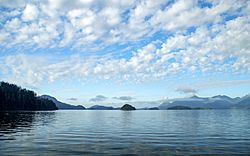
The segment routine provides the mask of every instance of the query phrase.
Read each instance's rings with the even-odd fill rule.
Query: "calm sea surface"
[[[57,111],[35,112],[0,112],[0,155],[97,155],[176,155],[229,154],[241,154],[250,155],[250,110],[195,110],[141,111],[134,111],[128,112],[116,110],[112,111],[106,111],[85,110],[81,111]]]

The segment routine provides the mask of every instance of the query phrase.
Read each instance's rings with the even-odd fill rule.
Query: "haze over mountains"
[[[56,99],[56,98],[49,95],[36,96],[36,93],[32,91],[24,89],[13,84],[6,83],[1,81],[0,86],[0,110],[46,110],[65,109],[69,109],[82,110],[86,109],[91,110],[119,110],[124,103],[119,103],[120,106],[118,107],[113,105],[106,106],[98,104],[96,101],[93,106],[86,108],[81,105],[77,105],[77,106],[61,102]],[[135,102],[137,101],[131,101],[128,105],[132,107],[136,107],[140,110],[165,110],[170,109],[168,110],[183,109],[229,109],[233,108],[240,109],[250,109],[250,93],[248,95],[241,97],[232,98],[228,96],[224,95],[219,95],[211,97],[199,97],[195,95],[191,97],[187,98],[183,98],[161,101],[147,101],[143,102],[141,101]],[[140,108],[138,105],[145,106]],[[146,104],[149,107],[145,107]],[[118,105],[118,103],[114,104]]]
[[[249,109],[250,107],[250,95],[246,95],[246,96],[239,98],[241,97],[232,98],[228,96],[224,95],[219,95],[211,97],[198,97],[197,95],[187,98],[182,98],[169,100],[161,102],[159,102],[158,106],[154,106],[158,103],[156,102],[151,102],[154,104],[150,107],[136,107],[140,110],[154,110],[179,109],[225,109],[236,108]],[[87,108],[81,105],[76,106],[69,104],[64,103],[59,101],[55,98],[51,96],[47,95],[42,95],[41,98],[43,98],[51,100],[56,104],[59,109],[78,109],[99,110],[117,110],[118,108],[110,106],[99,105],[97,104]],[[132,105],[136,105],[136,102],[132,102],[131,101]],[[141,105],[141,102],[137,102],[140,103]]]
[[[77,109],[77,110],[81,109],[85,109],[85,107],[81,105],[76,106],[74,105],[64,103],[59,101],[54,97],[47,95],[41,95],[43,96],[39,96],[41,97],[39,98],[46,99],[50,100],[54,102],[58,108],[59,109]]]
[[[203,98],[201,97],[195,96],[188,98],[186,98],[171,100],[164,102],[159,106],[159,109],[167,109],[178,106],[183,106],[188,107],[192,109],[220,109],[239,108],[250,108],[250,95],[247,95],[241,98],[238,97],[234,98],[229,97],[224,95],[218,95],[216,96]]]

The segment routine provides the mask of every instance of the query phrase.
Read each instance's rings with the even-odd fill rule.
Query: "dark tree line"
[[[7,83],[8,82],[0,82],[0,110],[54,110],[58,109],[55,104],[55,103],[50,100],[37,97],[36,93],[35,93],[32,91],[26,89],[22,89],[22,88],[16,85]]]

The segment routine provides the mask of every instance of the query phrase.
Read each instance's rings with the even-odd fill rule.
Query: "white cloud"
[[[109,26],[113,26],[119,24],[121,20],[119,9],[115,8],[108,7],[104,9],[103,9],[100,14],[101,17],[102,15],[103,19],[104,17],[106,21]]]
[[[73,101],[77,101],[79,99],[75,98],[69,98],[66,100]]]
[[[7,31],[12,32],[18,32],[19,30],[28,29],[33,25],[38,25],[39,29],[33,30],[33,33],[38,35],[38,37],[33,38],[33,37],[23,33],[25,32],[12,34],[12,46],[20,45],[30,47],[37,45],[44,48],[70,46],[76,47],[97,46],[95,42],[98,40],[98,44],[102,43],[103,45],[108,46],[118,42],[123,43],[138,41],[146,37],[150,37],[153,33],[161,31],[173,32],[174,31],[183,31],[187,28],[193,26],[200,26],[204,24],[210,23],[214,24],[219,23],[223,20],[221,16],[225,13],[233,14],[237,13],[237,9],[242,8],[242,13],[249,14],[246,9],[249,9],[249,2],[245,3],[242,1],[229,0],[231,1],[222,1],[210,2],[213,3],[211,8],[206,7],[202,8],[198,5],[198,1],[193,0],[179,1],[167,4],[167,2],[163,0],[155,1],[150,0],[138,1],[134,1],[130,0],[121,2],[117,1],[112,1],[74,0],[70,1],[64,0],[51,0],[47,1],[41,1],[34,3],[30,3],[23,1],[17,1],[16,3],[7,1],[0,1],[1,5],[7,7],[15,8],[12,12],[2,11],[2,13],[11,18],[19,18],[19,12],[22,12],[22,18],[19,20],[22,27],[18,28],[12,27]],[[22,44],[24,40],[19,40],[24,36],[28,36],[29,44]],[[3,22],[3,29],[7,29],[9,24],[8,22]],[[40,40],[46,40],[47,44],[39,44]],[[50,37],[43,36],[42,39],[39,36],[47,33]],[[74,36],[70,37],[69,32],[74,32]],[[7,18],[3,16],[0,16],[0,18]],[[0,44],[5,45],[2,41]],[[69,30],[69,25],[71,26]]]
[[[198,91],[195,89],[188,87],[180,87],[176,89],[177,92],[185,94],[196,94]]]
[[[72,38],[74,37],[74,32],[75,34],[73,27],[70,23],[66,23],[64,26],[64,35],[62,36],[64,36],[60,43],[60,46],[63,47],[72,42]]]
[[[121,96],[119,97],[113,97],[113,99],[125,101],[130,101],[136,98],[129,96]]]
[[[24,54],[14,56],[6,54],[0,58],[4,63],[0,64],[0,69],[6,73],[5,76],[26,83],[35,85],[44,81],[52,82],[56,80],[65,79],[71,77],[76,77],[80,79],[84,79],[90,77],[99,79],[111,79],[143,81],[149,79],[157,79],[164,78],[168,76],[181,73],[210,72],[242,72],[249,73],[250,69],[250,38],[249,11],[250,2],[230,0],[231,1],[208,1],[214,4],[210,7],[200,7],[197,1],[188,0],[186,1],[175,1],[167,6],[166,1],[154,1],[150,0],[140,1],[102,1],[53,0],[34,3],[13,3],[5,1],[0,2],[1,6],[14,8],[10,11],[1,10],[8,18],[0,16],[2,23],[0,29],[0,46],[7,50],[13,48],[21,49]],[[35,57],[34,55],[28,54],[27,49],[32,50],[33,47],[47,49],[54,48],[73,47],[73,51],[89,51],[89,49],[99,50],[102,55],[95,57],[95,52],[88,57],[82,57],[72,54],[71,58],[65,58],[64,60],[48,61],[43,57]],[[122,50],[115,50],[112,54],[106,55],[101,53],[103,48],[124,44],[131,46],[138,45],[133,54],[124,58],[115,57],[118,53],[122,53]],[[155,39],[149,38],[156,32],[161,32],[167,39]],[[225,20],[225,14],[231,17],[235,17],[229,20]],[[194,28],[193,33],[186,30],[190,27]],[[156,44],[155,40],[162,40]],[[51,54],[57,56],[57,53]]]
[[[1,57],[1,62],[3,62],[3,64],[0,64],[1,68],[6,72],[12,74],[5,77],[4,78],[8,79],[9,82],[12,82],[25,85],[32,86],[37,86],[40,84],[44,77],[44,71],[39,69],[43,68],[39,65],[43,65],[44,61],[43,58],[28,56],[20,54],[20,55],[11,56],[7,56],[7,57],[3,59]]]
[[[92,102],[99,102],[107,100],[108,98],[102,95],[98,95],[95,97],[90,99],[89,101]]]
[[[7,21],[6,26],[7,30],[15,30],[16,28],[16,31],[19,27],[20,29],[21,24],[20,20],[17,18],[15,18],[9,21]]]
[[[10,0],[12,1],[8,0],[1,0],[0,2],[0,6],[4,7],[13,8],[17,8],[25,6],[26,2],[25,4],[25,0]]]
[[[37,19],[38,15],[39,11],[38,13],[38,9],[35,5],[29,4],[28,3],[23,11],[23,14],[22,19],[25,21],[29,21]]]

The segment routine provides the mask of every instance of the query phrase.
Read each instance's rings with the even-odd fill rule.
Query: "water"
[[[128,112],[116,110],[112,111],[105,111],[86,110],[82,111],[59,111],[37,112],[10,112],[0,113],[0,155],[97,155],[176,155],[229,154],[250,154],[250,110],[200,110],[142,111],[134,111]]]

